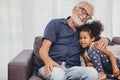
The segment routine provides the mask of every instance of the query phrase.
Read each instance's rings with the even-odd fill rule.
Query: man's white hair
[[[86,1],[82,1],[80,2],[75,6],[79,7],[83,7],[81,6],[84,5],[84,4],[90,6],[92,10],[94,10],[93,6],[91,5],[93,4],[91,4]]]

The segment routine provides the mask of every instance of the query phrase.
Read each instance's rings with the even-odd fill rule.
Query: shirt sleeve
[[[56,40],[57,34],[58,31],[57,30],[58,25],[57,27],[57,22],[55,20],[51,20],[46,27],[44,32],[44,36],[43,39],[46,39],[44,38],[51,40],[53,42],[57,41]]]

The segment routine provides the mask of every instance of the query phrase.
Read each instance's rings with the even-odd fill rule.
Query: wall
[[[0,45],[0,54],[1,52],[0,61],[0,80],[6,80],[7,78],[7,65],[10,60],[11,60],[19,53],[24,49],[33,49],[34,38],[37,36],[43,36],[43,34],[45,27],[50,20],[54,18],[66,18],[71,15],[72,11],[71,11],[74,5],[78,2],[83,0],[1,0],[0,3]],[[101,21],[104,24],[105,28],[104,32],[103,32],[102,36],[108,37],[110,38],[114,36],[119,36],[120,34],[120,29],[119,24],[120,26],[120,20],[119,16],[120,12],[120,4],[119,6],[120,1],[118,0],[85,0],[87,1],[94,5],[95,9],[95,14],[93,18],[93,19],[97,19]]]
[[[120,0],[113,0],[112,13],[112,36],[120,36],[120,17],[119,19],[120,13]]]

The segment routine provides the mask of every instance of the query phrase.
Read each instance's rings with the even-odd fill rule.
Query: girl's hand
[[[87,62],[86,65],[88,67],[93,67],[93,64],[91,62]]]

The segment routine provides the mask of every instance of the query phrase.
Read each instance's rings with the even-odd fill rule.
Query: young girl
[[[117,80],[120,80],[120,60],[113,55],[109,50],[106,49],[108,48],[103,48],[98,46],[97,42],[100,38],[100,35],[103,30],[103,25],[98,21],[93,21],[92,23],[88,23],[84,25],[83,25],[79,28],[79,32],[80,44],[85,50],[83,56],[83,58],[85,62],[86,66],[94,66],[98,72],[98,76],[99,76],[98,80],[102,80],[108,77],[111,78],[113,78]]]

